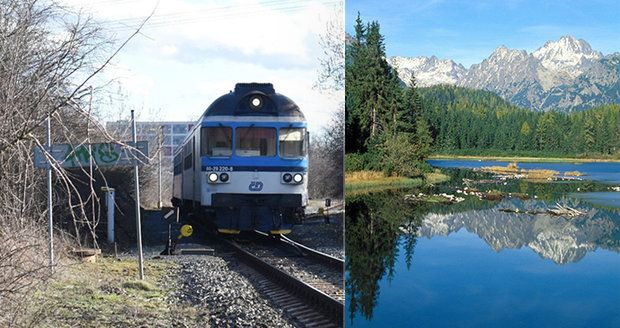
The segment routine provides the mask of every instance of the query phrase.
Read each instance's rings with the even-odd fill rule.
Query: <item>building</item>
[[[136,132],[138,140],[145,140],[149,141],[149,152],[157,147],[159,130],[162,129],[163,133],[163,150],[162,154],[164,161],[172,161],[173,155],[175,150],[183,141],[196,122],[183,122],[167,121],[157,122],[153,121],[149,122],[144,122],[136,121]],[[131,140],[131,128],[130,121],[118,121],[114,122],[108,122],[106,125],[107,130],[114,135],[119,136],[124,136],[123,139],[127,140]]]

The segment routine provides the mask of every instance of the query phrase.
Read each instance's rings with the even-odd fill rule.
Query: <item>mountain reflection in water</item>
[[[511,327],[530,319],[532,325],[579,326],[581,322],[565,314],[574,302],[594,302],[602,306],[588,307],[591,318],[583,314],[581,319],[599,318],[592,322],[608,323],[614,316],[609,317],[609,307],[618,302],[620,298],[606,292],[620,285],[618,260],[620,251],[620,210],[565,197],[578,188],[592,190],[607,188],[599,185],[552,183],[544,184],[516,181],[511,184],[487,186],[507,192],[518,191],[538,196],[537,200],[506,199],[498,203],[470,197],[461,203],[450,205],[406,202],[402,190],[347,197],[346,212],[346,306],[349,317],[348,326],[407,326],[408,319],[395,316],[400,311],[409,311],[411,316],[417,315],[417,324],[445,326],[466,315],[468,326],[475,327],[502,324]],[[506,213],[499,209],[536,210],[542,212],[557,202],[578,209],[585,215],[571,218],[542,214]],[[407,193],[455,192],[439,186],[432,190],[414,190]],[[541,317],[533,306],[519,306],[534,302],[550,313]],[[494,319],[507,317],[518,319],[512,323]],[[493,317],[485,316],[483,309],[496,311]],[[434,309],[453,309],[446,313]],[[502,305],[508,299],[515,303]],[[378,318],[372,318],[380,307]]]
[[[571,204],[587,214],[571,219],[546,214],[536,215],[503,212],[498,209],[517,208],[522,212],[533,209],[543,208],[547,206],[544,202],[536,201],[504,200],[493,208],[489,209],[446,214],[430,213],[424,215],[420,226],[415,222],[407,222],[401,229],[407,232],[417,231],[418,235],[430,238],[437,235],[446,236],[463,228],[472,233],[476,234],[494,250],[498,252],[504,249],[528,247],[544,258],[550,259],[559,264],[563,264],[580,261],[589,252],[601,247],[620,252],[618,241],[610,240],[619,229],[615,222],[620,222],[619,213],[588,206],[584,204]]]

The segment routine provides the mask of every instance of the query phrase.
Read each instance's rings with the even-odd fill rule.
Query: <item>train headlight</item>
[[[218,180],[218,176],[217,173],[210,173],[208,176],[208,178],[209,182],[213,183],[217,181]]]
[[[303,180],[303,175],[298,173],[296,174],[295,174],[293,178],[296,183],[301,183]]]
[[[254,110],[258,110],[262,107],[263,103],[263,102],[260,96],[254,96],[250,98],[249,104],[250,108]]]
[[[292,181],[293,177],[290,173],[285,173],[282,177],[283,181],[286,183],[290,183]]]
[[[220,181],[223,182],[227,182],[229,179],[229,175],[226,173],[221,173],[219,176]]]

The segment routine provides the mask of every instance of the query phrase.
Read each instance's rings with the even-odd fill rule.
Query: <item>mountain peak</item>
[[[419,86],[428,86],[438,84],[455,84],[462,76],[466,69],[461,65],[449,59],[440,59],[433,55],[430,57],[418,56],[420,57],[394,57],[388,58],[389,64],[396,68],[399,78],[407,84],[411,79],[411,75],[415,76]]]
[[[525,60],[528,56],[528,53],[523,50],[511,49],[505,46],[506,45],[501,45],[493,51],[493,53],[489,56],[489,60],[500,61]]]
[[[555,41],[548,41],[540,48],[533,52],[534,57],[535,57],[542,61],[566,61],[572,63],[574,66],[582,57],[588,59],[599,59],[603,56],[601,53],[593,50],[590,45],[585,40],[576,38],[570,35],[566,35]]]
[[[620,58],[620,53],[605,56],[593,49],[587,42],[572,35],[565,35],[549,41],[532,53],[518,49],[510,49],[505,44],[498,47],[480,63],[474,64],[467,69],[449,59],[442,59],[435,56],[425,57],[396,57],[388,58],[388,62],[396,69],[399,77],[403,82],[408,83],[414,74],[420,88],[438,84],[448,84],[492,91],[515,104],[536,109],[583,109],[603,103],[619,103],[620,97],[617,92],[607,93],[620,87],[620,72],[617,68]]]

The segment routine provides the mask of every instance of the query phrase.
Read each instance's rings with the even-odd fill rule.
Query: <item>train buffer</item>
[[[206,248],[202,245],[186,244],[180,244],[184,247],[177,249],[178,242],[183,238],[190,237],[193,233],[193,228],[190,224],[185,224],[180,227],[178,236],[175,239],[172,230],[172,225],[178,226],[179,218],[179,213],[178,208],[174,208],[170,209],[164,209],[162,212],[164,220],[168,222],[168,236],[165,249],[159,255],[209,255],[214,253],[214,249],[210,248]]]

